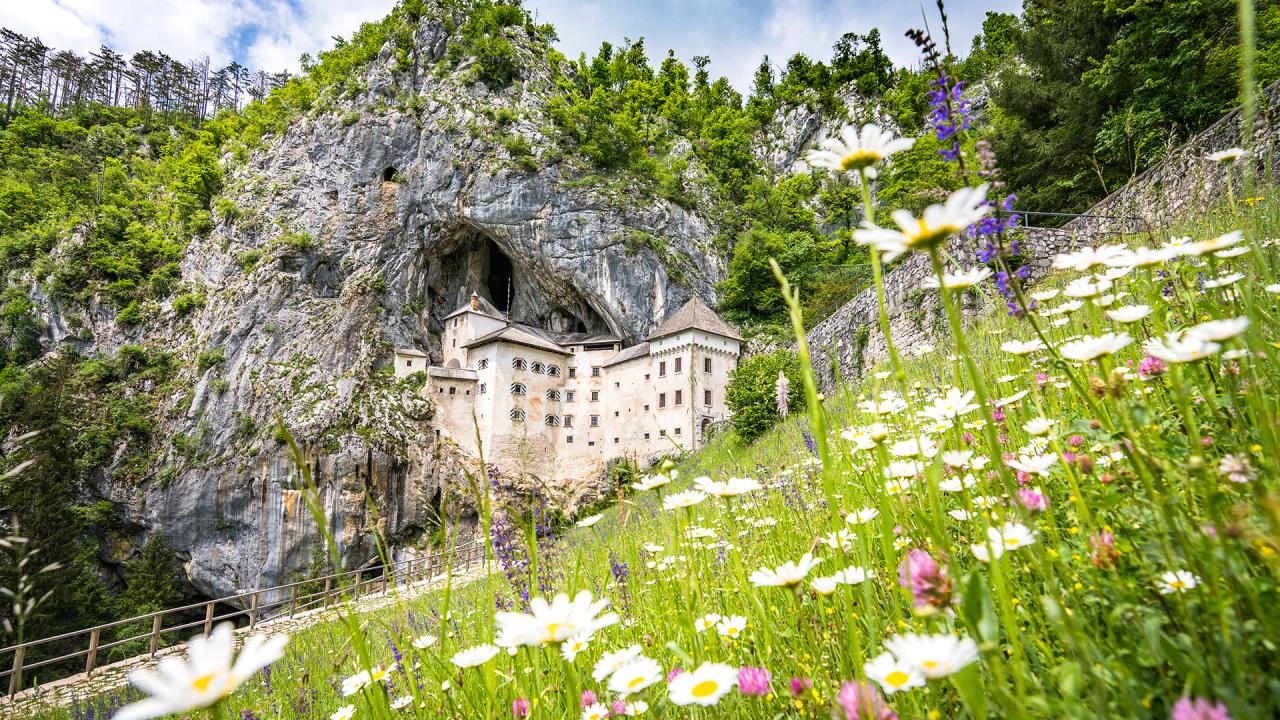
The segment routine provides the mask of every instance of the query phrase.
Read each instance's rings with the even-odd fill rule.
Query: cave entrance
[[[393,166],[387,166],[382,172],[382,182],[395,182],[398,170]]]
[[[506,312],[510,311],[510,299],[512,292],[512,283],[514,279],[514,272],[512,262],[497,246],[492,240],[488,240],[488,266],[487,287],[491,301],[500,311]]]

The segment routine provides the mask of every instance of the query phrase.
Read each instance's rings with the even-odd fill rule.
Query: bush
[[[741,362],[731,374],[726,394],[726,403],[733,413],[732,424],[737,434],[745,440],[753,440],[761,435],[780,419],[776,398],[776,383],[779,372],[783,373],[789,382],[788,403],[790,412],[798,412],[804,409],[803,379],[799,358],[787,350],[777,350],[771,353],[751,357]]]
[[[202,373],[213,367],[220,365],[226,361],[225,349],[218,347],[213,347],[203,350],[197,357],[197,369]]]
[[[196,292],[194,293],[187,293],[174,298],[172,305],[174,311],[180,318],[206,306],[206,299],[203,293]]]

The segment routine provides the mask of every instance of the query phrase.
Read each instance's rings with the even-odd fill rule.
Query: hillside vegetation
[[[1066,212],[1084,209],[1241,100],[1238,14],[1226,0],[1122,6],[1089,0],[1026,3],[1022,15],[989,14],[971,49],[939,47],[938,57],[916,69],[893,67],[874,28],[845,34],[824,60],[798,54],[779,65],[765,60],[746,94],[710,74],[708,58],[649,60],[643,40],[603,44],[595,55],[567,59],[554,48],[555,32],[518,4],[480,0],[404,1],[382,20],[365,25],[305,64],[296,78],[261,76],[251,102],[195,92],[174,61],[149,54],[131,77],[118,57],[54,66],[51,50],[5,33],[4,79],[13,90],[0,124],[0,350],[0,434],[29,439],[6,453],[0,495],[46,561],[61,564],[41,581],[63,589],[28,617],[27,636],[45,636],[150,609],[178,594],[175,558],[129,541],[140,534],[85,490],[92,478],[162,482],[199,455],[188,437],[153,437],[163,413],[184,413],[194,391],[173,351],[147,342],[156,326],[183,328],[206,302],[205,289],[184,286],[179,265],[192,240],[245,210],[221,195],[228,173],[305,118],[416,111],[421,94],[370,99],[368,68],[387,55],[398,77],[455,78],[484,95],[498,128],[514,122],[510,99],[535,93],[548,109],[547,147],[536,155],[513,134],[495,138],[516,163],[560,162],[576,184],[635,188],[643,202],[666,200],[706,215],[727,266],[718,309],[765,340],[789,341],[792,317],[770,261],[799,292],[803,322],[814,322],[874,280],[873,256],[853,235],[869,208],[882,220],[892,208],[918,211],[976,179],[982,156],[998,157],[1009,208]],[[943,496],[929,491],[928,515],[878,495],[880,466],[839,446],[825,460],[819,497],[793,488],[804,467],[783,475],[777,433],[753,449],[733,446],[703,458],[715,479],[742,473],[776,486],[746,514],[707,512],[717,537],[733,542],[749,521],[790,531],[715,558],[686,546],[687,514],[666,514],[648,538],[618,535],[618,561],[635,572],[625,601],[589,543],[561,558],[559,589],[610,591],[629,613],[660,650],[674,641],[663,667],[712,657],[766,663],[775,674],[811,677],[816,693],[796,702],[828,704],[837,679],[854,678],[886,626],[908,622],[904,595],[891,584],[901,553],[883,527],[861,537],[850,561],[878,571],[877,584],[805,605],[795,629],[768,621],[785,597],[758,596],[741,577],[761,564],[797,558],[821,533],[839,529],[830,513],[871,503],[925,524],[903,529],[951,567],[955,589],[975,593],[955,623],[984,648],[985,677],[1019,689],[988,700],[1009,715],[1083,712],[1081,687],[1107,687],[1100,714],[1167,705],[1178,684],[1229,700],[1240,717],[1263,717],[1275,704],[1232,685],[1268,667],[1266,609],[1274,583],[1273,541],[1259,530],[1268,507],[1265,480],[1216,491],[1208,479],[1225,456],[1273,468],[1266,389],[1273,380],[1262,343],[1275,340],[1264,282],[1272,272],[1270,204],[1235,209],[1251,244],[1247,302],[1199,288],[1200,261],[1179,261],[1169,310],[1143,322],[1146,334],[1200,322],[1203,316],[1249,316],[1249,355],[1135,382],[1091,365],[1087,398],[1047,384],[1013,410],[1006,438],[1013,450],[1027,446],[1019,424],[1035,411],[1060,420],[1055,437],[1127,454],[1128,472],[1084,475],[1064,457],[1045,481],[1053,510],[1041,519],[1039,547],[1055,551],[1022,573],[1028,585],[986,588],[962,546],[986,529],[936,516]],[[1075,587],[1067,560],[1106,525],[1137,530],[1121,557],[1170,571],[1185,566],[1223,585],[1215,592],[1161,599],[1141,593],[1133,575],[1096,571],[1097,598],[1130,598],[1129,614],[1103,615],[1111,600],[1096,600],[1082,626],[1042,602]],[[918,141],[881,167],[866,207],[858,176],[819,169],[791,172],[804,147],[784,147],[789,122],[810,116],[825,126],[876,121]],[[472,679],[453,698],[479,713],[555,686],[546,704],[572,711],[563,689],[586,680],[562,668],[530,685],[498,685],[490,664],[483,694]],[[1280,6],[1266,1],[1258,6],[1254,87],[1280,77]],[[740,613],[764,635],[721,647],[689,627],[695,613]],[[1149,652],[1119,666],[1094,645],[1076,647],[1078,627],[1114,627],[1114,646]],[[698,562],[667,562],[654,584],[638,591],[647,539]],[[44,307],[58,307],[87,350],[49,345]],[[904,715],[957,708],[957,697],[935,686],[910,697]],[[105,351],[94,348],[91,328],[100,321],[131,329],[139,341]],[[1101,310],[1090,306],[1054,333],[1100,332]],[[438,21],[448,32],[438,60],[418,43],[420,29]],[[1165,308],[1156,278],[1131,287],[1132,300]],[[987,378],[1013,374],[1008,358],[979,347]],[[862,423],[813,398],[792,408],[826,408],[832,425]],[[83,92],[50,94],[48,80],[75,74]],[[200,372],[224,361],[211,347],[188,354]],[[939,391],[941,364],[910,379]],[[1233,546],[1213,545],[1194,529],[1207,522]],[[1193,468],[1188,444],[1208,439],[1210,449]],[[482,622],[452,641],[451,649],[492,629]],[[15,585],[17,566],[0,562],[0,586]],[[980,260],[998,270],[1016,264],[1016,253]],[[861,630],[839,634],[835,621],[855,615]],[[959,452],[970,441],[940,433],[939,443]],[[307,704],[316,715],[335,698],[322,692]],[[731,469],[745,457],[759,458],[764,470]],[[433,666],[435,688],[453,669],[442,661]],[[294,700],[261,695],[281,715]],[[945,468],[934,462],[923,475],[936,485]],[[766,403],[753,434],[775,420]],[[1199,623],[1207,617],[1220,634],[1212,643]],[[1193,227],[1198,239],[1208,239],[1218,225]],[[950,615],[918,621],[938,631]],[[1160,513],[1160,524],[1122,514]],[[136,92],[121,92],[126,77],[141,81]],[[1060,381],[1062,364],[1040,368]],[[1236,523],[1236,506],[1256,513]],[[147,597],[129,586],[162,588]],[[311,238],[287,235],[301,249]],[[1034,706],[1031,689],[1049,693]]]

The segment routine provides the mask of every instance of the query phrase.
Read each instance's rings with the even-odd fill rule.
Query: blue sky
[[[580,52],[593,53],[601,41],[644,37],[649,54],[657,60],[671,47],[684,61],[699,53],[711,56],[713,74],[728,76],[741,89],[745,89],[760,58],[767,53],[779,66],[798,51],[819,59],[828,57],[832,43],[844,32],[863,32],[879,26],[889,55],[899,64],[914,64],[917,53],[902,33],[927,19],[935,32],[941,26],[934,3],[916,4],[861,0],[593,0],[526,0],[525,5],[559,29],[561,50],[574,57]],[[152,48],[182,59],[208,54],[216,64],[236,59],[255,68],[297,70],[299,55],[330,48],[333,35],[348,36],[361,22],[385,16],[395,0],[0,0],[0,25],[40,37],[51,46],[88,52],[104,42],[126,53]],[[987,10],[1017,11],[1020,0],[956,0],[948,4],[954,49],[966,49]]]

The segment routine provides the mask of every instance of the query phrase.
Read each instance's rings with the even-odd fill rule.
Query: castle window
[[[682,434],[681,433],[682,429],[678,427],[674,429],[674,434],[678,436]]]
[[[561,401],[561,394],[559,390],[555,389],[549,389],[546,393],[547,400],[556,401]]]
[[[682,390],[676,390],[674,397],[674,403],[677,407],[682,404]]]
[[[478,361],[477,365],[477,369],[482,370],[487,369],[489,362],[488,358],[483,358]]]
[[[406,366],[411,367],[412,367],[412,360],[406,360]]]
[[[595,446],[595,442],[593,441],[589,441],[588,443],[589,447],[593,447]]]
[[[568,378],[576,378],[576,368],[569,368],[568,371]]]
[[[452,338],[452,347],[455,347],[456,349],[457,344],[456,339],[455,337],[453,340]]]
[[[667,403],[666,393],[660,393],[658,397],[659,402],[658,405],[660,409],[666,407]]]
[[[682,372],[682,358],[674,358],[674,373],[678,374]]]
[[[613,438],[614,444],[618,444],[619,442],[619,438],[617,437]]]
[[[552,414],[547,414],[544,421],[547,426],[555,427],[560,426],[561,422],[559,416]]]
[[[566,402],[573,402],[575,398],[575,391],[571,390],[566,390],[564,400]]]
[[[553,377],[560,377],[561,371],[559,367],[554,365],[551,365],[546,367],[546,375]]]
[[[599,391],[593,390],[591,393],[590,398],[591,402],[599,402]]]
[[[620,388],[620,382],[615,382],[615,388]]]
[[[644,375],[644,379],[645,381],[649,381],[650,379],[650,375],[649,373],[645,373]]]
[[[667,435],[667,431],[664,429],[662,430],[660,430],[660,436],[664,437]]]
[[[573,437],[571,434],[570,436],[566,436],[566,443],[568,444],[572,444],[573,442]]]
[[[517,382],[510,385],[510,390],[511,394],[516,395],[523,395],[527,394],[527,390],[526,386],[522,383]]]
[[[526,420],[526,415],[525,411],[517,408],[510,411],[510,418],[513,423],[522,423]]]
[[[590,418],[590,427],[599,427],[599,415],[591,415]]]
[[[600,377],[601,373],[601,368],[598,366],[593,366],[591,369],[591,377]]]
[[[644,404],[643,409],[646,413],[647,412],[650,410],[650,405],[648,404]]]
[[[712,358],[704,358],[704,373],[712,373]]]
[[[704,405],[708,406],[712,405],[712,390],[704,390]]]
[[[536,373],[541,374],[545,371],[544,365],[540,362],[534,361],[530,366],[530,371]]]
[[[644,433],[644,436],[643,436],[645,440],[649,440],[650,438],[650,433]]]
[[[452,386],[448,388],[448,394],[451,395],[455,395],[456,393],[456,387]]]
[[[483,394],[487,393],[487,384],[483,383],[479,383],[477,387],[476,394]]]
[[[522,358],[517,357],[512,360],[512,368],[519,370],[523,370],[527,369],[527,365],[526,361]]]
[[[563,418],[563,427],[573,427],[573,415],[564,415]]]
[[[667,373],[666,372],[666,361],[660,361],[659,366],[659,377],[665,377]]]

